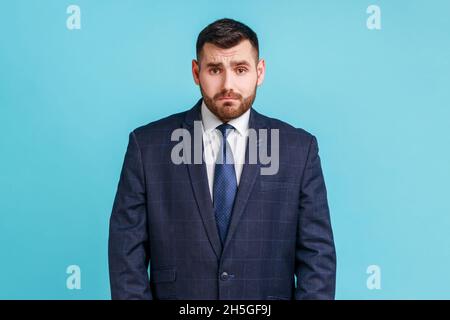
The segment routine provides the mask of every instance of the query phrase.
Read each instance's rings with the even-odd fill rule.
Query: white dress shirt
[[[204,152],[204,160],[206,164],[209,188],[211,197],[213,200],[213,189],[215,164],[221,145],[221,132],[215,128],[223,123],[218,117],[211,112],[205,104],[203,99],[201,107]],[[246,112],[237,118],[231,120],[227,122],[235,128],[227,135],[227,140],[232,150],[237,181],[237,185],[239,185],[240,178],[245,160],[245,155],[249,125],[250,107]]]

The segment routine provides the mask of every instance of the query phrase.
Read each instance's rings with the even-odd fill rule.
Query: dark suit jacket
[[[109,247],[109,265],[112,299],[255,299],[334,299],[335,289],[336,258],[325,185],[322,173],[316,138],[302,129],[295,128],[281,121],[264,116],[252,109],[248,127],[256,129],[279,129],[279,172],[274,175],[260,175],[261,164],[244,164],[227,237],[223,245],[220,241],[208,184],[205,164],[174,164],[171,160],[171,149],[180,141],[170,141],[173,129],[184,128],[193,133],[193,122],[201,120],[201,98],[192,109],[148,124],[131,132],[110,220]],[[270,133],[267,137],[270,155]]]

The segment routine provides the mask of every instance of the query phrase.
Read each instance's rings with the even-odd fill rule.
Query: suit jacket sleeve
[[[335,249],[330,219],[329,209],[327,201],[327,193],[318,152],[318,146],[316,138],[312,136],[309,148],[308,154],[301,185],[299,213],[296,246],[296,250],[295,273],[297,277],[297,286],[295,292],[295,300],[308,299],[334,299],[335,293],[336,261]]]
[[[147,226],[145,180],[141,154],[134,132],[130,132],[129,141],[112,210],[110,221],[108,246],[109,250],[109,270],[112,299],[152,299],[148,275],[149,255],[149,248]]]

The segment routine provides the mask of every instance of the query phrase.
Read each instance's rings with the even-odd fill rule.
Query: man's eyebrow
[[[244,60],[239,60],[241,61],[232,61],[231,64],[233,66],[241,65],[250,66],[250,63],[248,61]]]
[[[222,64],[221,62],[217,63],[210,62],[206,64],[206,67],[210,67],[212,68],[217,67],[221,67],[223,66],[223,62]]]
[[[237,61],[231,61],[230,65],[231,64],[233,66],[243,65],[247,66],[251,66],[249,62],[245,60],[241,60]],[[206,64],[206,67],[211,68],[223,67],[223,63],[221,62],[216,63],[210,62]]]

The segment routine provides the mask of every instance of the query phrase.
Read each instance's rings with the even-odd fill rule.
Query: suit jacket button
[[[229,276],[227,272],[223,272],[220,277],[221,280],[224,281],[228,280]]]

